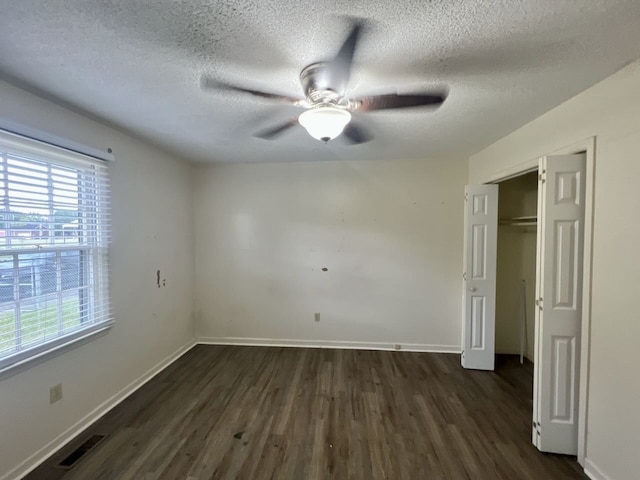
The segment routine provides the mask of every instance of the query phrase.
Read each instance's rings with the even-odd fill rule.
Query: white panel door
[[[584,154],[548,156],[541,159],[540,199],[538,212],[540,223],[539,241],[536,336],[536,355],[534,369],[534,443],[541,451],[577,455],[578,414],[578,370],[580,359],[581,312],[586,159]]]
[[[494,370],[495,351],[495,301],[496,279],[498,187],[498,185],[470,185],[465,188],[465,223],[463,291],[463,337],[462,366],[469,369]]]

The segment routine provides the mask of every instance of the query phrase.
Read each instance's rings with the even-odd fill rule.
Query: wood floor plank
[[[458,355],[394,352],[224,346],[199,346],[191,350],[110,412],[28,476],[28,480],[48,480],[271,479],[407,479],[426,478],[437,480],[587,479],[574,458],[540,453],[531,445],[532,365],[521,365],[513,358],[499,358],[495,373],[462,370]],[[105,439],[67,471],[55,466],[77,446],[92,434],[106,435]]]

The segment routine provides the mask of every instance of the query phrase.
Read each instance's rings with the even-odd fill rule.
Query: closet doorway
[[[495,350],[497,355],[504,354],[519,356],[519,361],[524,364],[534,363],[535,308],[537,232],[538,184],[538,169],[498,183],[499,188],[496,278],[496,309]]]
[[[494,370],[496,353],[516,353],[534,363],[534,376],[532,426],[532,441],[542,451],[576,455],[578,450],[578,412],[582,308],[583,263],[585,222],[586,154],[570,154],[540,157],[537,167],[497,181],[493,184],[467,186],[465,198],[465,234],[463,307],[463,340],[462,365],[467,369]]]

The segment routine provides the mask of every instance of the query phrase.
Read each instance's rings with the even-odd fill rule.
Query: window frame
[[[25,136],[5,129],[0,124],[0,148],[3,154],[12,154],[28,158],[44,160],[47,164],[64,168],[72,168],[76,165],[79,170],[88,171],[90,165],[96,166],[96,170],[105,170],[96,174],[95,185],[105,182],[105,188],[96,188],[97,203],[82,213],[96,216],[95,241],[87,246],[82,244],[47,248],[9,249],[0,251],[0,255],[12,256],[18,259],[20,254],[55,252],[56,265],[62,262],[61,257],[65,251],[82,253],[90,252],[93,271],[95,285],[91,294],[94,298],[88,309],[106,309],[106,313],[93,317],[89,325],[65,332],[61,328],[61,333],[42,342],[33,344],[0,357],[0,380],[100,336],[110,329],[114,323],[110,305],[109,259],[109,237],[110,233],[109,216],[111,197],[108,186],[109,174],[109,161],[114,159],[109,148],[109,154],[96,155],[97,150],[86,147],[86,153],[82,152],[83,148],[78,144],[45,134],[40,135],[43,140],[34,139],[34,130],[28,129]],[[69,144],[73,149],[64,148]],[[19,297],[12,302],[20,302]],[[56,295],[63,293],[56,290]]]

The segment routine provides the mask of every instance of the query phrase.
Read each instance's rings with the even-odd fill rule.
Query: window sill
[[[0,381],[27,370],[54,357],[64,353],[96,339],[108,333],[109,329],[113,326],[113,321],[99,326],[94,329],[89,329],[78,333],[78,335],[72,337],[60,344],[52,345],[51,347],[35,353],[30,356],[0,368]]]

